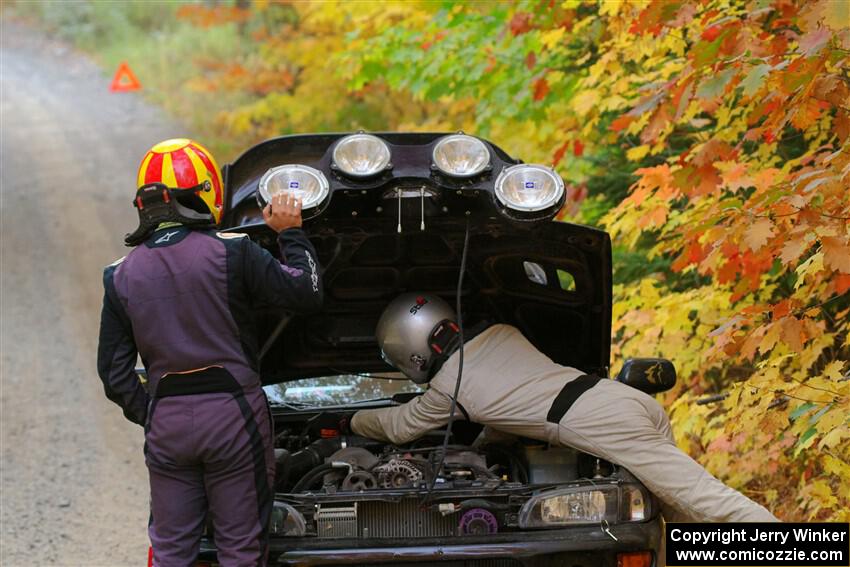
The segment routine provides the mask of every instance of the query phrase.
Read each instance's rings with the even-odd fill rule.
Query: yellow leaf
[[[594,90],[584,90],[573,98],[572,103],[573,108],[578,115],[583,117],[589,113],[598,102],[600,98],[598,92]]]
[[[541,34],[541,41],[547,49],[551,49],[557,45],[561,41],[565,34],[566,30],[562,27],[558,27]]]
[[[845,30],[850,26],[850,11],[846,1],[838,0],[827,0],[819,3],[818,7],[821,7],[823,15],[823,23],[837,32]]]
[[[765,499],[768,504],[771,504],[777,500],[778,494],[777,490],[773,489],[769,489],[765,491],[764,496]]]
[[[828,454],[825,454],[820,457],[823,459],[823,466],[825,471],[829,474],[831,474],[843,479],[846,481],[850,481],[850,465],[843,461]]]
[[[834,495],[834,492],[828,483],[823,480],[815,480],[811,489],[811,494],[820,500],[825,505],[830,507],[837,503],[837,499]]]
[[[835,360],[826,365],[823,372],[822,376],[831,380],[837,381],[843,379],[843,369],[846,361],[839,360]]]
[[[620,9],[624,1],[625,0],[601,0],[601,5],[599,9],[600,15],[607,15],[616,16]]]
[[[650,147],[647,143],[646,144],[629,149],[626,153],[626,157],[631,161],[638,161],[644,157],[649,153]]]
[[[833,407],[819,418],[816,424],[816,428],[818,432],[823,434],[829,432],[843,424],[847,424],[850,418],[847,414],[845,408],[839,406],[837,407]]]
[[[818,252],[805,261],[796,268],[795,271],[798,275],[798,279],[794,286],[795,290],[799,289],[805,282],[808,276],[815,274],[823,270],[824,262],[824,256],[823,252]]]
[[[846,427],[838,427],[833,430],[822,438],[818,445],[819,449],[838,447],[844,439],[850,438],[850,428]]]

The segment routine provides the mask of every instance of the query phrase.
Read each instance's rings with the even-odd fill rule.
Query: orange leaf
[[[649,122],[640,135],[641,142],[645,144],[650,144],[654,142],[670,121],[672,117],[670,105],[665,104],[658,107],[654,112]]]
[[[717,272],[717,278],[719,282],[723,284],[733,282],[736,278],[738,274],[740,266],[740,262],[736,259],[729,259]]]
[[[577,157],[581,157],[583,154],[584,147],[583,143],[579,140],[575,140],[573,143],[573,154]]]
[[[747,163],[733,163],[730,167],[726,168],[723,172],[721,176],[725,185],[732,191],[737,191],[738,189],[752,185],[752,181],[747,174]]]
[[[802,350],[805,337],[802,322],[792,315],[781,319],[781,338],[793,351],[798,352]]]
[[[833,121],[833,130],[838,137],[840,142],[843,143],[850,137],[850,113],[842,109],[837,112],[837,113]]]
[[[842,273],[850,274],[850,246],[846,239],[835,237],[822,237],[821,242],[824,254],[824,265]]]
[[[838,274],[835,278],[835,289],[837,294],[841,295],[850,290],[850,275],[846,274]]]
[[[774,236],[773,227],[773,222],[767,218],[761,218],[749,226],[744,233],[744,241],[751,250],[756,251],[766,244],[769,239]]]
[[[802,130],[806,129],[817,121],[820,116],[822,108],[822,101],[810,97],[805,99],[797,105],[796,111],[791,115],[791,124],[796,128]],[[829,103],[825,103],[828,108]]]
[[[619,132],[626,128],[632,122],[637,118],[629,115],[623,115],[612,121],[610,129],[615,132]]]
[[[714,25],[704,30],[702,34],[701,33],[701,38],[707,41],[713,41],[719,36],[721,29],[719,25]]]
[[[808,241],[804,238],[798,236],[798,237],[788,240],[786,242],[782,248],[780,256],[780,260],[784,265],[788,265],[798,260],[803,253],[808,249],[809,245]]]
[[[533,83],[533,97],[535,101],[539,101],[544,99],[549,92],[549,86],[547,81],[545,77],[541,77]]]
[[[667,218],[667,208],[663,206],[657,206],[641,217],[637,222],[637,226],[641,228],[645,228],[651,225],[657,228],[663,226]]]
[[[790,313],[791,305],[791,299],[786,299],[776,304],[773,308],[773,318],[778,319],[784,317]]]
[[[526,33],[532,29],[532,14],[524,12],[517,12],[512,18],[509,25],[512,35],[517,36]]]
[[[563,158],[569,146],[569,141],[565,141],[555,152],[552,159],[553,163],[553,166],[558,164]]]
[[[731,161],[735,156],[736,150],[727,143],[713,138],[705,143],[695,155],[691,161],[699,167],[703,167],[711,165],[718,161]]]

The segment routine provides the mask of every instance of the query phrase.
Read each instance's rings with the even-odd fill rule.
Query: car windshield
[[[314,406],[328,406],[349,404],[391,397],[399,393],[423,391],[421,387],[405,378],[398,372],[378,375],[360,374],[348,374],[302,379],[263,387],[271,404],[281,405]]]

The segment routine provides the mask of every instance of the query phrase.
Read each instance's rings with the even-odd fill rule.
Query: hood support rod
[[[292,319],[293,315],[290,313],[286,313],[282,317],[275,329],[270,335],[260,350],[258,357],[258,362],[261,361],[270,349],[273,344]]]

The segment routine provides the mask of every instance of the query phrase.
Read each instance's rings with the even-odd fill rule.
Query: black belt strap
[[[583,375],[567,383],[556,397],[547,415],[547,421],[553,423],[559,423],[572,406],[580,396],[599,382],[601,378],[594,375]]]
[[[242,387],[236,380],[225,368],[218,366],[213,366],[193,372],[181,373],[172,373],[166,374],[158,381],[154,397],[159,398],[188,395],[215,393],[235,393],[241,391]]]

